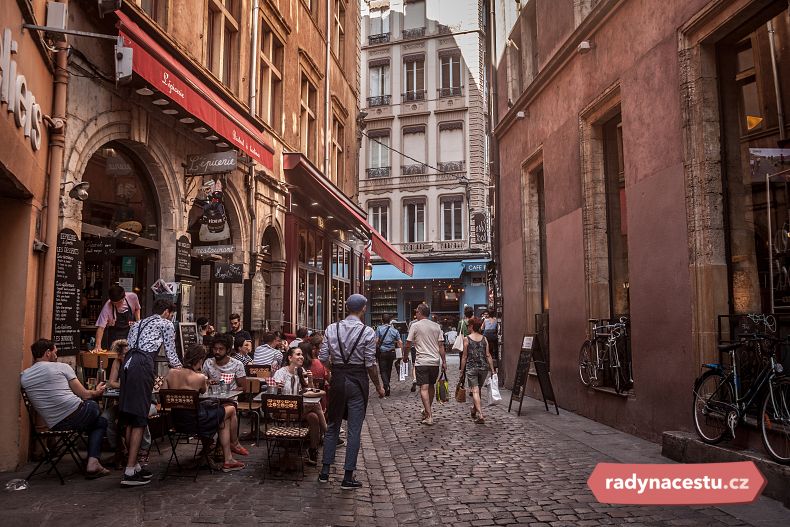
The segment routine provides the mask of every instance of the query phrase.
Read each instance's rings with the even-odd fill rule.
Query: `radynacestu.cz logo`
[[[766,481],[753,462],[736,462],[730,463],[688,464],[631,464],[599,463],[588,480],[588,485],[599,502],[616,504],[689,505],[750,503],[757,499],[766,485]]]

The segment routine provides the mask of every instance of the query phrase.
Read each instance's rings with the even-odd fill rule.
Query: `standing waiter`
[[[372,328],[365,326],[362,320],[366,311],[367,299],[359,294],[352,294],[345,303],[349,314],[345,319],[327,327],[324,339],[319,352],[319,358],[324,365],[331,369],[332,377],[329,393],[328,416],[329,425],[324,442],[323,465],[317,481],[327,483],[329,479],[329,470],[334,461],[341,423],[346,413],[348,424],[347,445],[344,477],[341,484],[341,490],[355,490],[363,485],[353,478],[360,446],[361,427],[365,416],[369,392],[368,378],[373,382],[380,398],[385,396],[376,361],[376,337]]]
[[[93,352],[99,352],[104,345],[104,349],[110,349],[114,341],[120,339],[127,339],[130,328],[136,322],[140,320],[141,307],[138,296],[132,292],[125,292],[124,288],[119,285],[113,285],[109,290],[109,299],[104,305],[96,322],[97,329],[95,346]],[[102,342],[106,332],[106,342]]]

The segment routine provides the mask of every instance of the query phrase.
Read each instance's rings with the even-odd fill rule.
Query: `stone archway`
[[[285,276],[286,264],[282,232],[277,223],[274,219],[265,229],[262,237],[261,266],[259,272],[265,283],[264,313],[267,327],[272,330],[281,330],[283,325],[285,294]]]

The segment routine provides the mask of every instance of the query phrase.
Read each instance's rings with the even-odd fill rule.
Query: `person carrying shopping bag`
[[[482,320],[474,316],[468,322],[470,333],[464,340],[464,344],[461,361],[461,371],[465,371],[466,383],[470,393],[474,407],[472,417],[477,424],[484,424],[485,420],[482,411],[480,391],[489,375],[496,372],[486,338],[481,334]]]

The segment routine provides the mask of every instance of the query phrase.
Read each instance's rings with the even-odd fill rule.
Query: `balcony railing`
[[[420,101],[425,100],[426,96],[426,90],[417,90],[413,91],[408,91],[402,94],[402,100],[407,102],[414,101]]]
[[[379,178],[390,177],[391,173],[391,167],[379,167],[375,168],[368,168],[366,171],[368,178]]]
[[[437,167],[441,172],[446,173],[461,172],[465,171],[465,161],[451,161],[447,162],[439,162]]]
[[[391,103],[391,95],[382,95],[378,96],[372,96],[367,98],[368,106],[371,107],[390,105]]]
[[[420,38],[425,35],[425,27],[420,28],[404,29],[402,32],[402,36],[403,40],[407,40],[411,39]]]
[[[390,41],[390,33],[390,32],[373,35],[369,35],[368,38],[369,44],[373,45],[374,44],[386,43]]]
[[[401,175],[407,176],[418,175],[424,175],[427,171],[427,165],[420,163],[415,164],[405,165],[401,165]]]
[[[438,91],[438,96],[442,98],[447,97],[454,97],[463,95],[463,89],[460,85],[455,87],[440,88],[436,91]]]

